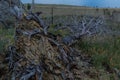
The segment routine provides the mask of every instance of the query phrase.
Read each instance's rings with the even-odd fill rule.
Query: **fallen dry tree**
[[[7,59],[9,62],[9,75],[11,79],[14,80],[18,79],[21,80],[35,79],[36,80],[49,80],[47,79],[54,80],[62,80],[71,79],[69,80],[79,79],[81,78],[79,74],[82,74],[78,72],[77,73],[75,72],[81,68],[79,67],[85,67],[83,68],[90,66],[90,63],[89,65],[90,60],[86,61],[79,51],[78,51],[71,47],[62,43],[62,42],[56,39],[55,41],[52,37],[53,35],[46,32],[47,30],[47,29],[42,23],[40,19],[39,21],[39,17],[37,17],[34,13],[30,13],[32,14],[29,14],[22,19],[16,28],[15,39],[15,46],[10,46],[8,51],[9,57],[8,55]],[[82,65],[80,64],[81,62],[82,64]]]
[[[20,20],[17,27],[16,26],[15,41],[15,45],[13,46],[9,46],[8,51],[8,55],[7,59],[9,63],[9,73],[7,76],[9,79],[14,80],[27,80],[31,79],[36,80],[59,80],[70,80],[81,79],[85,76],[87,76],[87,73],[80,71],[84,69],[86,70],[91,68],[92,69],[90,62],[90,58],[88,58],[84,56],[77,50],[70,46],[69,43],[72,44],[72,41],[76,40],[76,39],[81,37],[81,36],[86,34],[87,29],[83,31],[79,34],[65,37],[63,39],[59,39],[62,37],[56,36],[55,36],[47,32],[48,27],[45,26],[42,21],[37,15],[33,13],[29,13]]]
[[[95,74],[93,76],[91,74],[92,72],[90,71],[94,68],[90,65],[91,60],[89,57],[85,56],[78,50],[75,49],[70,45],[73,44],[73,41],[88,33],[90,33],[90,30],[96,27],[91,25],[96,25],[98,26],[98,22],[95,22],[93,21],[96,24],[92,24],[92,20],[87,24],[88,23],[84,21],[83,20],[81,24],[82,28],[81,28],[79,33],[76,33],[69,36],[64,37],[63,40],[60,36],[56,36],[48,32],[48,28],[37,14],[30,12],[32,13],[26,13],[26,15],[23,15],[17,6],[13,6],[13,8],[14,10],[11,11],[18,11],[13,15],[15,15],[17,20],[18,20],[18,25],[16,26],[15,35],[15,41],[13,46],[9,46],[8,49],[8,54],[6,58],[7,63],[8,61],[7,73],[8,74],[2,75],[1,79],[4,80],[4,79],[9,80],[78,80],[86,78],[87,78],[90,74],[92,79]],[[72,32],[72,30],[74,29],[70,28]]]

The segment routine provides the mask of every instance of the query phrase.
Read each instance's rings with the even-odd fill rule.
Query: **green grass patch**
[[[76,46],[84,51],[82,52],[84,52],[89,55],[93,57],[92,58],[94,66],[96,66],[98,68],[102,68],[103,64],[105,63],[110,65],[110,67],[114,67],[120,69],[120,61],[119,63],[120,59],[120,37],[108,38],[107,38],[103,40],[99,38],[101,37],[96,37],[98,38],[92,38],[89,40],[83,40],[85,41],[78,43],[80,44]],[[98,40],[100,39],[100,41],[96,41]]]
[[[14,38],[14,29],[0,29],[0,53],[4,53],[5,50],[8,46],[9,45],[13,44]]]

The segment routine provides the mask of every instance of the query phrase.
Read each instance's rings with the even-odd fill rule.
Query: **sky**
[[[120,9],[120,0],[35,0],[35,3],[48,4],[62,4],[71,5],[84,6],[98,7],[119,7]],[[29,3],[33,0],[20,0],[25,3]]]

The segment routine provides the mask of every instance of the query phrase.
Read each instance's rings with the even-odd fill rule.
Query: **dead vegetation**
[[[10,74],[12,74],[9,78],[11,77],[11,79],[17,79],[23,80],[23,79],[27,80],[33,77],[38,80],[42,79],[45,80],[51,79],[50,80],[56,79],[57,80],[62,80],[71,79],[71,80],[83,78],[78,74],[86,74],[83,72],[77,72],[76,74],[76,71],[83,67],[86,69],[89,67],[87,66],[91,66],[90,61],[90,59],[84,58],[79,51],[69,46],[64,44],[58,39],[56,35],[56,40],[52,39],[53,35],[48,33],[47,35],[46,33],[44,27],[40,26],[44,24],[38,24],[42,22],[37,23],[33,18],[32,20],[33,16],[32,18],[28,20],[29,15],[25,17],[28,19],[23,18],[20,22],[18,26],[17,28],[16,26],[15,42],[15,46],[10,46],[9,49],[9,55],[8,57]]]

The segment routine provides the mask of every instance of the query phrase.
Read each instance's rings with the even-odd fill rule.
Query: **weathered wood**
[[[10,70],[9,74],[9,78],[14,79],[22,80],[23,79],[27,80],[31,78],[31,79],[36,80],[34,79],[41,80],[54,80],[52,79],[59,80],[64,80],[69,79],[71,80],[80,79],[80,76],[78,76],[79,72],[77,73],[76,74],[75,70],[80,70],[79,61],[85,62],[83,61],[82,61],[80,52],[73,49],[67,45],[65,45],[61,42],[57,40],[55,40],[48,36],[53,36],[50,34],[45,35],[44,32],[43,27],[35,20],[29,20],[24,17],[20,22],[16,28],[15,39],[15,43],[14,47],[10,47],[9,50],[9,55],[8,59],[9,63],[9,70]],[[86,62],[86,63],[90,64],[87,62]]]

